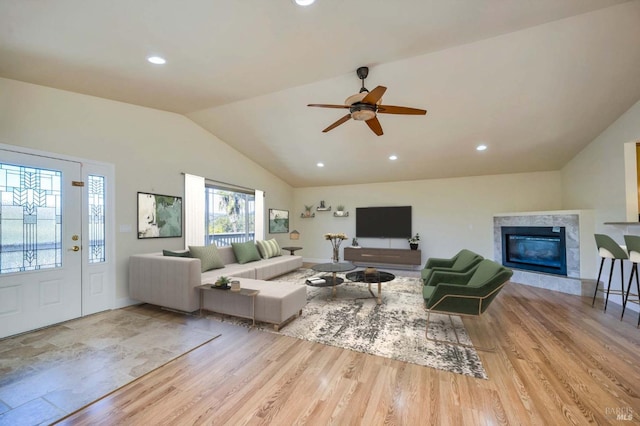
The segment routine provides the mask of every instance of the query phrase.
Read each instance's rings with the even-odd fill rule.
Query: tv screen
[[[362,207],[356,208],[356,237],[361,238],[409,238],[412,234],[412,213],[411,206],[393,206],[391,207]]]

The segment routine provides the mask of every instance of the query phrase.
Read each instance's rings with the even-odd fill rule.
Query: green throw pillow
[[[252,261],[256,261],[261,259],[260,255],[253,241],[249,241],[242,243],[232,243],[232,247],[236,258],[239,264],[244,264]]]
[[[177,251],[163,250],[163,256],[178,257],[183,257],[190,258],[191,256],[189,251]]]
[[[189,246],[191,257],[198,258],[201,260],[201,272],[203,272],[214,269],[219,269],[225,267],[224,263],[221,258],[215,245],[210,245],[208,246]]]
[[[281,250],[278,243],[275,239],[269,240],[262,240],[256,241],[257,247],[263,259],[266,259],[282,255],[281,254]]]

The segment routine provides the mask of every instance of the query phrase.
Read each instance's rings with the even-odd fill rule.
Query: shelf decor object
[[[304,211],[301,215],[301,217],[313,217],[316,215],[312,213],[313,204],[311,205],[305,205]]]
[[[322,199],[319,204],[319,207],[316,208],[317,211],[331,211],[331,206],[326,207],[324,199],[323,201]]]
[[[418,233],[416,233],[415,236],[412,237],[408,239],[408,240],[410,247],[411,250],[417,250],[419,245],[420,237]]]
[[[345,206],[340,204],[341,205],[337,205],[336,210],[336,212],[334,212],[334,217],[348,217],[348,212],[345,211]]]

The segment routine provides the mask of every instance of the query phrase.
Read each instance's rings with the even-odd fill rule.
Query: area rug
[[[307,303],[301,316],[283,327],[278,333],[288,336],[398,360],[483,379],[487,376],[476,350],[453,345],[432,342],[426,339],[427,316],[424,309],[420,278],[396,276],[395,280],[382,284],[382,304],[378,305],[367,289],[367,284],[346,282],[337,287],[337,298],[332,298],[330,286],[322,288],[307,286]],[[460,317],[453,316],[453,327],[447,315],[432,314],[429,326],[429,338],[454,342],[456,333],[462,343],[473,345]],[[305,280],[319,274],[315,271],[303,268],[275,279],[305,285]],[[377,295],[377,283],[371,286]],[[265,332],[272,330],[268,325],[264,325]],[[344,273],[337,276],[344,278]]]
[[[179,321],[170,321],[171,317],[152,310],[147,314],[120,309],[81,318],[22,335],[0,340],[0,425],[17,425],[48,424],[65,416],[186,353],[216,338],[220,334],[192,323],[200,319],[185,318],[182,314]]]

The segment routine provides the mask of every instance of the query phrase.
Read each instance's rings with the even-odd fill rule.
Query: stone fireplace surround
[[[566,241],[567,276],[563,276],[515,269],[511,281],[522,284],[549,289],[575,295],[592,295],[595,288],[595,279],[597,275],[597,252],[594,239],[595,227],[593,210],[569,210],[565,211],[551,211],[504,213],[494,215],[494,259],[500,263],[502,259],[502,245],[501,226],[526,226],[565,227]]]

